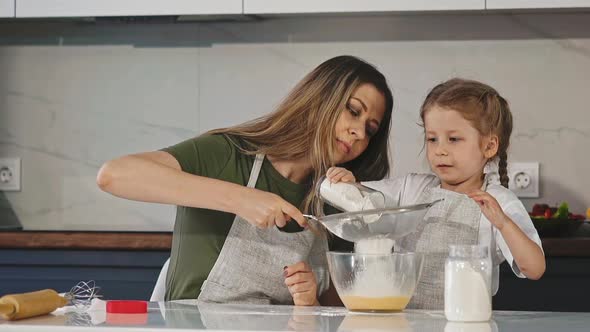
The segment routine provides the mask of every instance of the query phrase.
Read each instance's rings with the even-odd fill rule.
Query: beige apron
[[[328,249],[326,236],[317,236],[308,229],[295,233],[289,233],[283,232],[276,227],[261,229],[252,225],[240,217],[236,216],[217,260],[202,286],[198,300],[206,302],[229,303],[276,304],[293,304],[293,299],[284,282],[283,267],[302,261],[307,261],[313,270],[318,284],[318,296],[328,288],[329,284],[326,255]],[[247,186],[254,188],[264,159],[264,155],[257,155],[250,176]]]
[[[479,206],[468,196],[439,188],[427,188],[420,197],[419,203],[431,202],[443,198],[445,200],[432,206],[418,226],[416,231],[396,242],[396,250],[420,252],[424,254],[424,263],[422,273],[414,295],[407,308],[431,309],[442,310],[444,306],[444,268],[450,245],[460,244],[467,245],[478,245],[478,236],[481,213]]]

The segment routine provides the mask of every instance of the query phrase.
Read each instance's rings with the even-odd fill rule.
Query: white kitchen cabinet
[[[169,15],[212,15],[235,14],[242,14],[242,0],[122,0],[16,0],[16,17],[89,17],[112,16],[146,16]]]
[[[0,0],[0,17],[3,18],[15,17],[15,0]]]
[[[486,5],[486,9],[541,9],[545,8],[549,9],[566,8],[590,8],[590,0],[487,0]]]
[[[356,0],[244,0],[244,14],[286,14],[309,13],[344,13],[367,12],[386,12],[409,11],[434,11],[457,10],[481,10],[485,9],[485,0],[375,0],[366,0],[362,1]]]

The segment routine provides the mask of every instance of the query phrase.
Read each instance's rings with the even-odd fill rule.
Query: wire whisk
[[[71,288],[69,292],[64,295],[64,298],[70,302],[68,303],[78,308],[88,308],[91,304],[93,299],[102,297],[97,293],[100,291],[100,287],[96,286],[94,279],[89,281],[81,281]]]
[[[85,312],[68,312],[64,315],[65,317],[66,325],[69,326],[93,326],[92,320],[92,316]]]

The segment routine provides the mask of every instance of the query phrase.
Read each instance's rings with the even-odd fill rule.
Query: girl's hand
[[[327,170],[326,176],[332,183],[343,182],[356,182],[356,180],[353,174],[353,173],[346,169],[341,167],[332,167]]]
[[[292,218],[302,227],[307,227],[307,222],[300,211],[294,206],[277,195],[272,193],[267,192],[252,188],[243,187],[244,191],[239,193],[237,198],[234,200],[235,204],[234,213],[241,217],[254,226],[261,228],[267,228],[275,226],[284,227],[288,221]]]
[[[539,279],[544,274],[546,267],[544,254],[541,248],[524,233],[503,211],[496,200],[489,194],[480,190],[476,190],[469,193],[468,196],[477,202],[480,206],[482,212],[501,233],[513,256],[516,263],[520,270],[527,278],[535,280]]]
[[[504,225],[509,222],[509,219],[503,211],[496,199],[488,193],[480,190],[475,190],[467,194],[469,197],[475,201],[479,205],[482,212],[491,223],[500,231]]]
[[[304,306],[310,306],[319,305],[319,302],[317,298],[317,284],[315,276],[310,267],[307,263],[302,261],[284,268],[283,274],[285,278],[285,282],[293,298],[295,305]]]

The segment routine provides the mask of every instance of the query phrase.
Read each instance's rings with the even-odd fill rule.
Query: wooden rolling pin
[[[1,317],[7,320],[15,320],[48,314],[61,307],[65,306],[68,302],[65,298],[61,296],[55,291],[51,289],[46,289],[38,291],[20,294],[12,294],[6,295],[0,298],[0,317]]]

